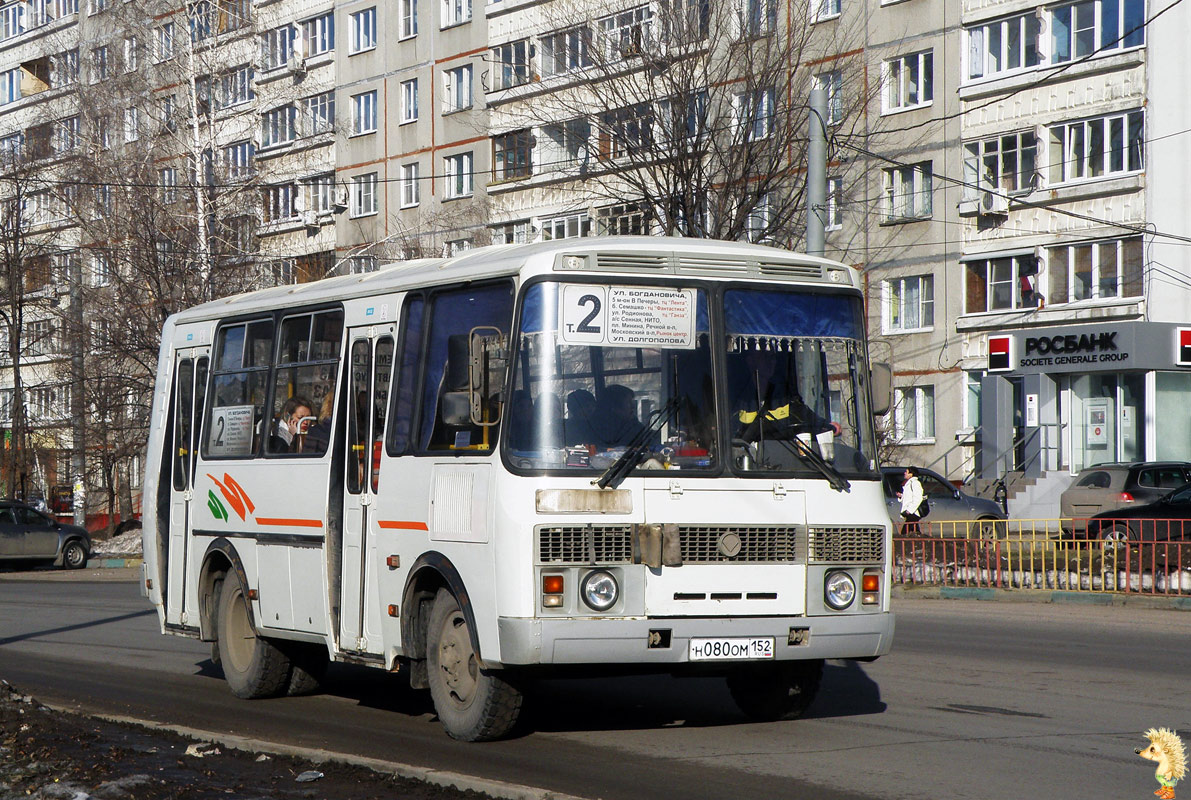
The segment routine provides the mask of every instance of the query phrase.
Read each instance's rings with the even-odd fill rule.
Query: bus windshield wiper
[[[616,488],[640,462],[648,449],[653,435],[675,415],[681,402],[681,396],[676,394],[662,407],[653,413],[653,417],[648,426],[644,427],[633,437],[624,453],[613,462],[603,474],[591,483],[602,488]]]
[[[840,492],[850,492],[850,482],[834,467],[829,463],[812,447],[807,443],[797,438],[787,441],[779,440],[781,444],[806,464],[811,466],[825,477],[832,488]]]

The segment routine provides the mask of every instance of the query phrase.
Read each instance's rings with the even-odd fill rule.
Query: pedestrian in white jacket
[[[924,497],[923,487],[918,477],[919,473],[916,467],[910,466],[905,469],[903,487],[899,495],[901,502],[901,515],[904,521],[901,532],[903,535],[917,529],[917,524],[921,517],[920,512]]]

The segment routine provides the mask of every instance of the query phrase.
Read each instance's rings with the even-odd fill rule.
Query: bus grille
[[[789,526],[698,526],[678,525],[683,563],[691,564],[726,563],[789,563],[797,561],[798,528]],[[607,526],[545,526],[538,529],[539,563],[560,563],[602,564],[632,562],[632,525],[611,525]],[[736,542],[732,535],[739,539],[739,551],[733,556],[724,555],[722,549],[733,550]],[[728,536],[727,546],[721,549],[720,542]]]
[[[885,533],[884,528],[874,527],[823,526],[809,528],[809,544],[811,562],[879,563],[884,561],[884,545]]]

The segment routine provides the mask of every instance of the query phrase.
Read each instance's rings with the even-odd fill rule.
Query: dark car
[[[1004,537],[1007,526],[997,523],[1005,520],[1006,516],[1000,506],[991,500],[966,494],[955,487],[941,475],[930,470],[919,468],[919,478],[931,511],[923,519],[927,522],[971,522],[980,524],[970,525],[922,525],[922,532],[946,537],[957,536],[962,537],[970,533],[987,538],[994,535]],[[901,523],[900,502],[897,495],[903,485],[905,467],[886,466],[881,469],[887,506],[891,519],[897,524]]]
[[[91,551],[91,540],[85,528],[58,522],[34,508],[23,503],[12,501],[0,501],[0,561],[10,563],[52,563],[56,566],[72,569],[85,567]]]
[[[1060,516],[1065,520],[1071,519],[1071,527],[1076,534],[1084,533],[1084,520],[1098,514],[1139,504],[1150,503],[1191,481],[1191,463],[1171,461],[1167,462],[1116,462],[1099,464],[1082,470],[1073,482],[1060,496]]]
[[[1095,515],[1088,520],[1086,533],[1089,538],[1120,544],[1191,540],[1191,482],[1152,502],[1132,505]]]

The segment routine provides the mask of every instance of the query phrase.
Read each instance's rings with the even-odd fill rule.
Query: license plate
[[[774,637],[757,637],[755,638],[692,638],[689,643],[689,661],[747,660],[774,659]]]

